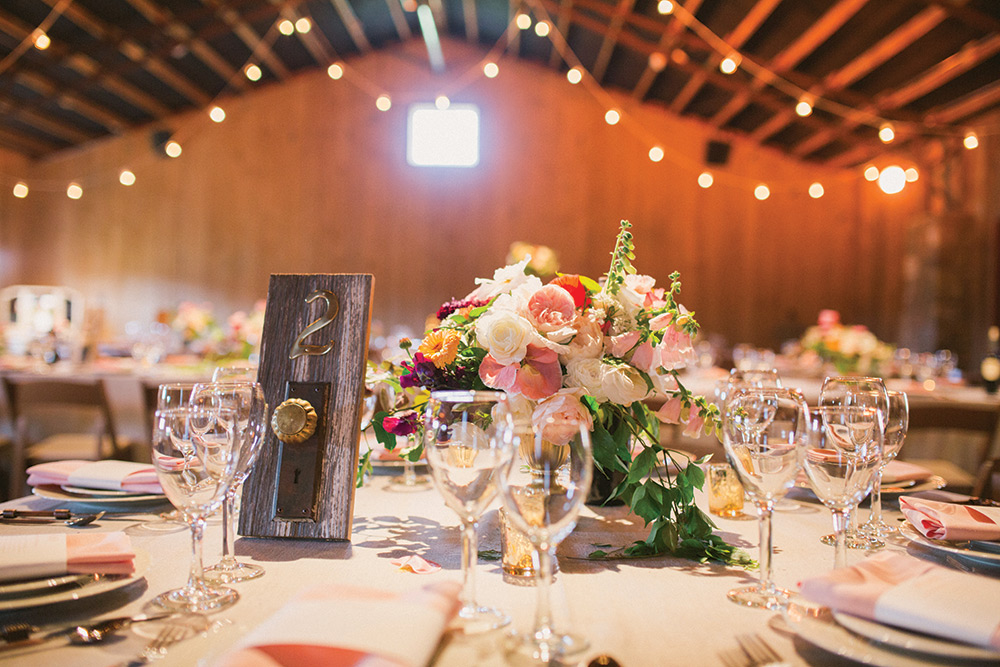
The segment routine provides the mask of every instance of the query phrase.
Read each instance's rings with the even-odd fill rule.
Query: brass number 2
[[[320,299],[326,302],[326,310],[323,315],[305,327],[293,344],[289,359],[295,359],[301,356],[321,356],[330,352],[334,346],[333,340],[324,345],[311,345],[303,342],[306,337],[331,324],[339,312],[339,300],[336,294],[328,290],[319,289],[311,293],[304,301],[308,304]]]

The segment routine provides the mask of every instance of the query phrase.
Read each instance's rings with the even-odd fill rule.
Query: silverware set
[[[74,527],[81,527],[89,525],[100,519],[105,515],[105,511],[85,514],[73,514],[67,509],[60,509],[44,511],[32,510],[6,509],[0,513],[0,521],[7,523],[26,523],[30,524],[49,523],[62,523],[67,526]]]
[[[156,615],[125,616],[100,620],[92,623],[75,625],[45,631],[41,628],[24,623],[13,624],[0,627],[0,636],[6,643],[0,646],[0,653],[44,644],[59,639],[66,639],[70,644],[85,645],[102,643],[120,630],[127,628],[136,623],[160,620],[171,616],[174,614],[160,614]],[[166,625],[167,628],[180,627],[175,625]]]
[[[727,667],[788,667],[789,663],[783,661],[781,657],[761,636],[747,634],[737,636],[738,649],[724,651],[719,654],[723,664]]]

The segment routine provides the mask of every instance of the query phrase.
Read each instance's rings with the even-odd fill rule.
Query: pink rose
[[[656,415],[660,421],[670,424],[679,424],[682,405],[681,397],[673,397],[666,402],[656,413]]]
[[[528,301],[527,307],[530,320],[541,332],[552,332],[569,325],[575,317],[575,305],[573,297],[567,290],[557,285],[546,285],[535,291]]]
[[[818,318],[818,322],[819,326],[822,331],[828,331],[840,323],[840,315],[838,311],[830,309],[825,309],[820,311]]]
[[[626,353],[634,347],[640,336],[640,332],[635,330],[609,338],[609,344],[608,348],[610,353],[617,358],[623,358]]]
[[[557,445],[565,445],[579,433],[582,427],[589,432],[593,429],[593,422],[590,413],[580,400],[584,392],[580,389],[562,389],[554,395],[539,403],[532,414],[532,424],[536,432],[541,434],[542,439]]]
[[[500,363],[490,354],[486,355],[480,365],[479,372],[480,377],[487,386],[516,394],[520,394],[533,400],[541,400],[557,392],[562,383],[562,371],[555,351],[528,343],[526,353],[522,361],[504,365]]]

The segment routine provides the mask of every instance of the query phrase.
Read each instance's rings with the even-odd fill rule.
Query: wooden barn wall
[[[476,276],[491,276],[514,240],[545,244],[559,252],[562,270],[598,276],[605,270],[620,218],[634,224],[638,269],[665,282],[673,269],[682,272],[684,301],[707,330],[730,341],[770,345],[814,322],[820,308],[839,308],[845,321],[866,324],[891,341],[899,335],[909,226],[927,214],[923,178],[891,198],[853,175],[791,160],[772,150],[735,140],[725,174],[707,191],[696,186],[710,129],[622,95],[616,98],[628,116],[618,127],[604,123],[604,110],[583,85],[571,86],[560,72],[533,63],[503,59],[498,79],[477,78],[451,99],[478,104],[482,115],[482,159],[473,169],[413,168],[405,162],[406,104],[431,100],[461,69],[474,65],[483,54],[457,42],[445,42],[449,74],[430,75],[422,43],[414,41],[347,62],[394,97],[390,112],[377,112],[372,98],[345,80],[333,81],[322,71],[306,73],[224,103],[229,118],[217,126],[201,111],[165,122],[185,149],[178,160],[155,156],[148,128],[29,166],[32,177],[50,183],[81,182],[84,198],[73,202],[61,192],[40,192],[15,205],[4,195],[0,276],[4,283],[68,284],[79,288],[104,315],[105,336],[120,333],[126,321],[149,319],[185,300],[211,302],[220,318],[263,297],[273,272],[372,272],[375,276],[374,319],[417,330],[442,301],[468,293]],[[668,156],[658,164],[646,158],[653,137],[663,144]],[[118,171],[128,166],[139,178],[132,188],[117,184]],[[773,195],[762,203],[751,196],[754,185],[767,181]],[[822,181],[827,196],[813,201],[805,192],[811,181]],[[638,139],[630,125],[651,136]]]

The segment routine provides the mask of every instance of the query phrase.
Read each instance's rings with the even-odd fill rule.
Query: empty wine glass
[[[750,370],[744,370],[732,368],[729,376],[716,387],[716,394],[723,408],[728,398],[741,388],[781,388],[782,384],[777,369]]]
[[[257,378],[257,366],[249,363],[238,363],[229,365],[216,367],[213,372],[212,382],[232,382],[236,381],[245,382],[256,382]]]
[[[759,585],[731,590],[727,594],[730,600],[742,605],[763,608],[780,608],[787,604],[789,592],[774,586],[771,580],[771,518],[775,501],[783,496],[793,484],[799,467],[801,452],[800,439],[804,437],[806,426],[806,404],[797,390],[777,388],[745,388],[739,390],[727,401],[723,423],[723,438],[727,457],[757,510],[759,519],[760,549],[759,562],[760,578]]]
[[[533,557],[537,592],[537,604],[533,629],[527,633],[515,635],[508,642],[507,651],[541,664],[564,664],[563,659],[586,650],[589,644],[585,639],[554,627],[551,614],[550,591],[556,547],[572,530],[589,491],[592,478],[593,462],[590,438],[591,425],[585,408],[581,404],[578,411],[564,410],[554,414],[540,413],[527,428],[518,429],[521,440],[516,454],[506,473],[498,475],[497,482],[506,515],[516,528],[527,535],[534,549]]]
[[[190,400],[191,392],[196,383],[190,382],[179,382],[175,383],[167,383],[159,385],[157,391],[157,399],[156,410],[165,410],[187,406]]]
[[[451,390],[432,392],[426,408],[424,427],[425,450],[435,484],[448,506],[458,514],[462,524],[462,562],[464,581],[460,609],[453,624],[461,633],[474,634],[502,627],[510,623],[510,618],[499,610],[479,605],[476,600],[474,572],[478,557],[477,540],[477,521],[496,493],[495,476],[511,461],[513,442],[513,419],[507,407],[507,398],[503,392]]]
[[[220,506],[232,477],[235,464],[233,445],[233,430],[234,412],[224,409],[205,410],[186,407],[157,411],[155,415],[151,456],[158,478],[166,496],[179,511],[191,530],[192,555],[190,572],[186,586],[159,595],[152,601],[152,605],[170,610],[197,613],[208,613],[228,607],[240,598],[233,589],[211,586],[203,580],[202,541],[206,517]]]
[[[816,496],[832,511],[835,534],[835,568],[846,567],[846,530],[849,511],[856,506],[870,492],[881,461],[878,432],[882,428],[878,412],[872,408],[853,406],[811,408],[808,413],[808,428],[804,444],[804,468]]]
[[[222,507],[223,541],[223,556],[220,562],[205,569],[204,580],[215,583],[231,583],[259,577],[264,574],[264,568],[255,564],[240,562],[235,558],[233,544],[236,533],[236,516],[235,503],[240,487],[249,474],[263,443],[267,410],[263,389],[257,382],[217,382],[195,385],[191,394],[190,403],[192,407],[208,409],[226,408],[232,411],[235,420],[233,424],[234,436],[235,465],[232,482],[228,487]]]
[[[904,442],[908,426],[908,398],[906,392],[888,391],[888,423],[885,429],[880,466],[876,474],[871,496],[871,514],[869,520],[858,528],[865,534],[883,540],[896,530],[882,519],[882,507],[881,498],[882,476],[887,465],[896,458]]]
[[[827,377],[822,385],[819,402],[821,406],[851,406],[868,407],[878,410],[882,424],[880,435],[886,433],[888,422],[888,395],[883,380],[877,377],[853,376]],[[885,546],[885,542],[877,536],[867,534],[858,529],[856,506],[851,512],[846,533],[847,549],[877,549]],[[836,535],[828,535],[821,538],[825,544],[834,545],[836,541]]]

